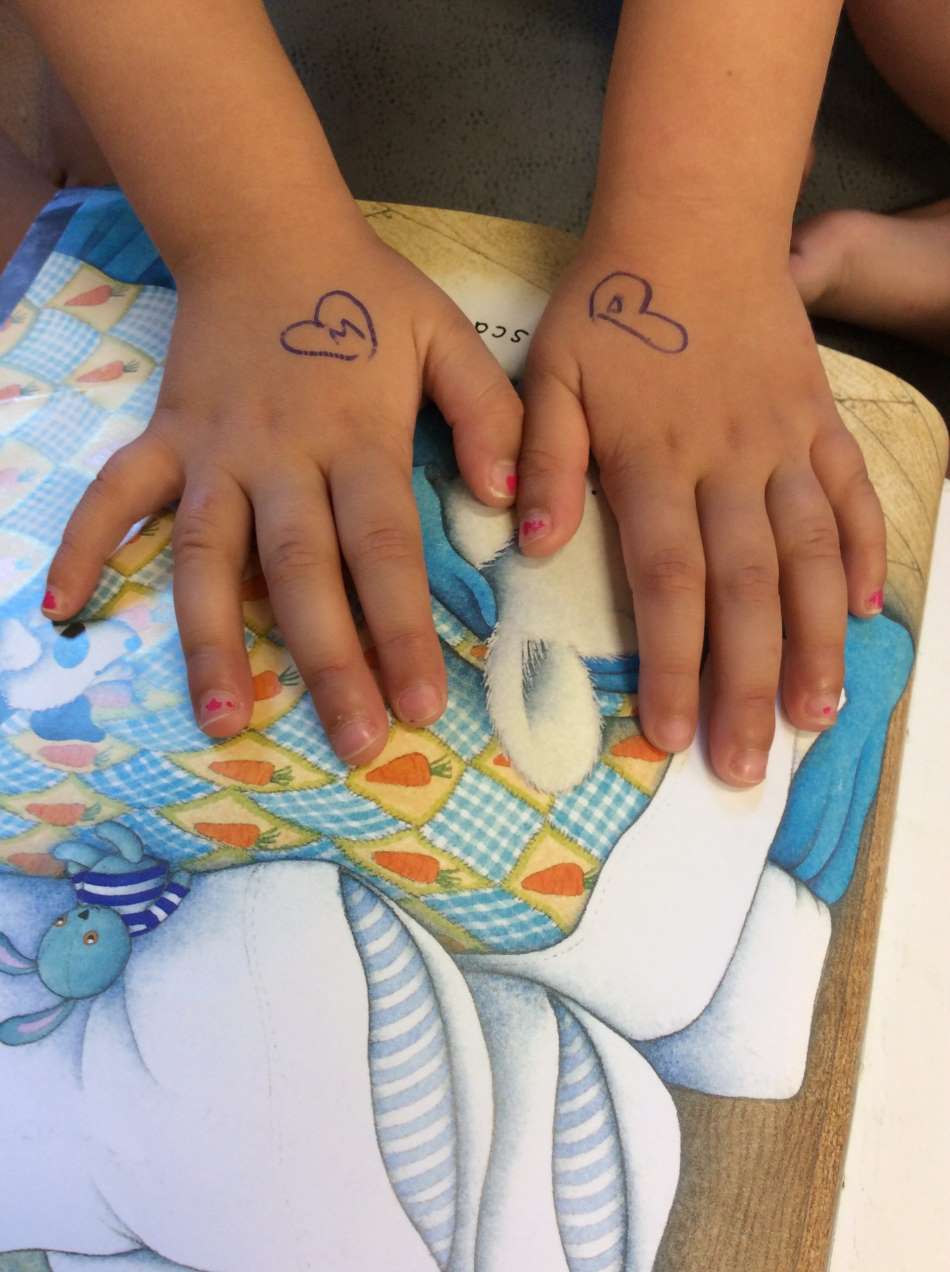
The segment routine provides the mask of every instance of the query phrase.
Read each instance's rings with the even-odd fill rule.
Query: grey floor
[[[385,0],[356,0],[328,5],[305,0],[268,0],[272,18],[316,104],[351,189],[361,197],[430,204],[539,221],[577,232],[583,227],[593,186],[597,137],[619,0]],[[802,215],[843,205],[890,210],[950,193],[950,149],[905,109],[873,70],[845,24],[839,36],[818,127],[816,164],[801,204]],[[945,360],[869,333],[821,323],[821,341],[883,364],[916,384],[950,417],[950,381]]]

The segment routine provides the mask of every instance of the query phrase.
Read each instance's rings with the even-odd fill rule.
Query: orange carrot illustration
[[[375,783],[413,787],[427,785],[434,776],[445,778],[451,776],[451,762],[447,756],[431,763],[426,756],[419,752],[411,752],[399,756],[369,771],[366,775],[366,780]]]
[[[127,288],[104,283],[75,296],[65,302],[65,306],[86,307],[91,307],[100,305],[112,298],[120,296],[126,292]]]
[[[45,853],[20,853],[12,853],[8,859],[10,864],[28,875],[54,877],[61,876],[65,872],[62,863]]]
[[[650,762],[659,762],[668,759],[668,753],[653,746],[646,738],[639,734],[631,734],[614,744],[610,749],[610,754],[618,757],[638,759]]]
[[[19,397],[26,397],[30,396],[36,392],[36,386],[32,384],[23,385],[16,383],[3,386],[0,390],[0,401],[6,401],[13,400]]]
[[[245,849],[270,847],[277,835],[277,827],[263,833],[255,823],[232,823],[196,822],[194,829],[198,833],[228,846]]]
[[[263,671],[254,676],[252,680],[255,701],[267,700],[278,696],[283,687],[298,684],[300,679],[299,672],[293,667],[288,667],[278,675],[274,670]]]
[[[139,364],[136,360],[126,363],[121,360],[114,360],[76,377],[76,383],[98,383],[116,380],[124,374],[130,374],[138,370]]]
[[[592,881],[590,876],[586,874],[577,862],[562,862],[533,873],[525,877],[521,882],[522,889],[546,895],[571,896],[580,896],[588,889]]]
[[[279,769],[272,763],[266,761],[251,759],[233,759],[213,762],[209,765],[211,770],[227,778],[249,785],[262,785],[271,784],[286,785],[291,779],[291,770],[289,766]]]
[[[428,854],[409,851],[388,851],[380,850],[372,854],[372,860],[385,869],[415,883],[430,885],[437,884],[446,888],[457,886],[457,872],[444,869],[436,858]]]
[[[39,754],[45,759],[52,763],[77,768],[83,767],[94,762],[96,758],[96,748],[88,743],[74,742],[72,743],[53,743],[45,745],[39,748]]]
[[[240,593],[241,600],[245,602],[260,600],[268,598],[268,587],[263,573],[259,572],[243,580],[241,584]]]
[[[511,768],[512,766],[511,761],[509,757],[503,753],[499,753],[493,758],[492,762],[495,766]]]
[[[38,819],[51,825],[63,827],[71,826],[82,820],[90,820],[99,812],[100,805],[96,804],[87,808],[83,803],[69,803],[65,802],[53,803],[32,802],[26,806],[26,811]]]
[[[483,661],[487,656],[488,652],[488,645],[481,643],[472,646],[470,652],[472,656]]]

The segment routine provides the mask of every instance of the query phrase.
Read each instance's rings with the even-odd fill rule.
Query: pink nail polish
[[[58,606],[56,595],[51,589],[47,588],[44,595],[41,608],[48,611],[56,610]]]
[[[545,536],[550,531],[550,520],[544,513],[532,512],[521,520],[519,538],[522,544],[535,541]]]
[[[814,720],[823,724],[833,724],[837,709],[837,699],[833,699],[829,696],[817,695],[806,699],[804,705],[806,713]]]
[[[867,598],[866,604],[869,609],[879,613],[883,609],[884,601],[883,589],[878,589]]]
[[[199,708],[198,719],[199,725],[203,727],[225,716],[235,709],[237,705],[236,699],[228,693],[221,691],[212,691],[203,698]]]
[[[498,461],[492,468],[490,483],[492,494],[499,498],[508,498],[515,493],[517,486],[517,478],[514,464],[508,461]]]

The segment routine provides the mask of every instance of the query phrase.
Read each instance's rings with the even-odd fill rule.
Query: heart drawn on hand
[[[331,358],[349,362],[374,356],[378,343],[375,329],[370,313],[362,302],[345,290],[335,289],[325,293],[317,300],[312,318],[296,321],[287,326],[280,334],[280,343],[287,352],[303,356]]]
[[[637,275],[623,271],[615,271],[600,281],[592,291],[589,303],[590,320],[602,320],[608,322],[660,352],[674,354],[683,352],[689,344],[688,332],[684,325],[652,308],[653,288],[649,281]]]

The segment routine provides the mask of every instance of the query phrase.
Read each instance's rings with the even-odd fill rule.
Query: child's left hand
[[[676,752],[690,743],[696,724],[704,624],[708,630],[712,683],[710,760],[722,779],[741,786],[762,780],[772,737],[785,629],[782,701],[794,726],[817,730],[834,723],[842,682],[846,611],[868,618],[881,609],[885,567],[884,521],[859,448],[838,417],[808,321],[783,261],[759,260],[738,241],[729,259],[694,246],[671,248],[660,237],[632,235],[623,246],[588,240],[552,298],[531,348],[525,382],[525,440],[518,471],[521,549],[532,556],[548,555],[572,536],[580,519],[589,451],[599,464],[601,483],[620,525],[627,572],[635,603],[641,663],[639,710],[645,733],[656,745]]]

